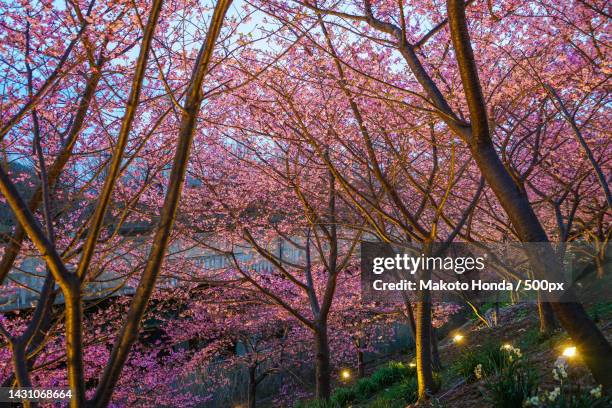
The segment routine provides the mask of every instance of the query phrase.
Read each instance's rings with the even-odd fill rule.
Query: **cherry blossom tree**
[[[361,2],[319,3],[292,1],[261,4],[262,9],[283,19],[292,19],[294,15],[307,16],[295,21],[318,21],[323,15],[355,38],[350,44],[356,56],[365,45],[369,57],[390,69],[401,62],[407,68],[400,83],[379,75],[372,75],[369,70],[343,59],[342,63],[354,72],[403,92],[403,100],[410,99],[414,107],[430,110],[434,122],[464,142],[470,154],[522,242],[549,242],[548,235],[530,200],[528,191],[504,165],[501,153],[493,138],[495,132],[504,130],[505,123],[488,109],[506,95],[520,95],[530,89],[524,81],[512,81],[513,74],[519,75],[514,59],[544,50],[559,61],[558,54],[571,55],[570,61],[581,62],[586,69],[596,73],[602,57],[599,32],[594,27],[602,28],[605,23],[598,8],[578,4],[574,7],[560,8],[551,2],[540,2],[522,6],[510,1],[496,7],[451,0],[445,9],[433,3],[421,8],[409,2]],[[610,361],[599,357],[610,355],[610,345],[588,317],[581,305],[573,303],[556,303],[551,305],[562,325],[585,350],[588,364],[598,381],[609,384]],[[546,277],[548,271],[561,269],[554,259],[532,251],[528,255],[538,276]],[[532,6],[540,17],[534,24],[536,30],[527,31],[523,16],[532,14]],[[565,65],[561,63],[548,68],[558,79]],[[488,83],[484,84],[479,80],[478,70],[485,70]],[[567,32],[572,40],[562,41],[556,30]],[[483,50],[475,58],[472,48],[472,40]],[[474,16],[468,30],[466,7]],[[606,159],[590,158],[591,166],[597,174],[597,166],[591,165]],[[512,44],[513,52],[506,56],[504,44]],[[458,93],[453,83],[462,83],[463,91]],[[518,104],[516,110],[525,109],[525,105]],[[543,88],[539,82],[537,92]]]
[[[419,247],[429,255],[455,241],[476,243],[521,241],[542,243],[526,253],[536,276],[545,278],[562,266],[552,255],[554,244],[584,240],[592,244],[593,269],[601,278],[611,231],[609,174],[612,152],[609,135],[609,12],[604,1],[497,1],[329,0],[216,1],[0,1],[0,173],[2,245],[0,252],[1,308],[28,292],[29,308],[0,314],[0,379],[4,386],[71,387],[73,407],[194,405],[208,401],[230,384],[229,375],[203,379],[193,375],[203,368],[245,373],[248,404],[254,406],[261,383],[313,364],[315,397],[329,400],[335,369],[350,365],[365,373],[364,353],[391,337],[394,323],[405,321],[415,336],[419,400],[436,392],[433,371],[439,366],[435,330],[460,306],[433,303],[428,290],[394,308],[366,302],[361,296],[358,244],[363,240]],[[579,346],[595,379],[607,389],[612,387],[612,348],[579,303],[539,303],[540,330],[549,334],[559,323]],[[283,378],[282,392],[309,396],[309,388]],[[502,276],[511,275],[512,265],[495,264]],[[178,385],[194,392],[172,393]],[[479,316],[478,306],[466,300]]]
[[[144,23],[137,6],[113,12],[113,2],[99,12],[91,2],[87,13],[83,14],[80,3],[71,3],[71,9],[64,14],[68,21],[78,20],[77,33],[68,35],[70,42],[64,47],[61,32],[51,47],[65,48],[50,75],[36,72],[36,80],[42,74],[45,79],[40,87],[35,84],[35,64],[39,63],[30,54],[33,41],[51,42],[55,39],[45,37],[46,31],[58,22],[50,18],[54,11],[50,4],[42,3],[39,11],[26,3],[17,13],[25,12],[25,21],[22,58],[27,80],[25,101],[13,100],[14,113],[9,111],[2,132],[3,137],[12,132],[28,114],[31,118],[32,141],[37,158],[40,186],[29,206],[5,169],[0,170],[0,189],[21,228],[27,235],[46,263],[49,271],[44,292],[27,330],[17,337],[3,327],[2,331],[12,350],[17,383],[21,386],[30,386],[26,348],[35,337],[40,337],[41,322],[49,320],[48,311],[54,300],[53,286],[56,282],[64,299],[65,345],[68,379],[72,392],[71,405],[77,407],[86,404],[85,370],[83,334],[83,295],[82,286],[88,274],[106,218],[107,211],[124,163],[124,156],[138,107],[153,41],[163,5],[163,1],[155,1],[145,12],[149,15]],[[65,249],[55,240],[49,190],[55,184],[56,180],[49,180],[42,144],[40,112],[37,106],[61,76],[68,75],[63,69],[77,43],[83,42],[81,57],[88,61],[93,78],[88,84],[88,92],[95,92],[96,77],[106,56],[106,48],[115,34],[116,25],[129,9],[131,21],[142,27],[142,35],[132,77],[131,88],[118,125],[117,141],[112,145],[109,164],[101,168],[105,173],[94,210],[85,217],[76,233],[78,238],[84,238],[78,248],[79,260],[74,265],[62,254]],[[178,98],[168,93],[176,108],[181,110],[176,122],[179,135],[161,211],[150,250],[123,328],[118,335],[92,401],[93,406],[106,406],[109,401],[137,334],[139,325],[152,292],[166,252],[183,184],[191,145],[201,104],[204,97],[202,87],[230,1],[222,1],[215,5],[211,21],[194,63],[184,96]],[[70,156],[81,125],[70,120],[66,128],[73,138],[66,144],[61,140],[59,156],[52,169],[55,179]],[[22,231],[17,229],[15,245],[6,258],[7,271],[24,235]],[[90,36],[95,37],[95,30],[86,31],[91,24],[102,32],[99,51],[90,41]],[[43,223],[33,214],[42,203]],[[37,13],[41,25],[34,27],[32,13]],[[45,61],[43,56],[41,71],[53,62]],[[86,115],[88,108],[79,108],[77,114]],[[86,91],[81,106],[89,104]],[[21,95],[21,90],[15,90],[9,97]],[[14,131],[13,138],[20,141],[20,135]],[[31,34],[38,29],[38,39]],[[75,67],[81,61],[78,57],[74,62]],[[120,55],[126,52],[119,47]]]

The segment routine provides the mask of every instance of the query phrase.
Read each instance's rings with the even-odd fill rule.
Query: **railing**
[[[30,257],[21,262],[18,269],[13,269],[8,276],[14,283],[12,293],[0,293],[0,312],[33,308],[38,300],[38,293],[42,288],[44,280],[44,264],[39,257]],[[105,297],[113,297],[133,294],[135,289],[130,286],[118,284],[119,277],[110,272],[103,274],[103,279],[96,281],[89,282],[85,288],[84,298],[88,300],[99,299]],[[194,266],[203,270],[217,270],[232,267],[232,262],[227,256],[200,248],[193,248],[186,252],[179,252],[181,257],[186,257],[192,261]],[[253,252],[244,250],[233,254],[239,262],[249,263],[250,268],[259,273],[270,273],[274,267],[268,260],[264,259]],[[286,246],[281,241],[278,253],[284,260],[292,262],[298,261],[302,255],[300,250]],[[180,281],[176,279],[167,279],[163,284],[177,287]],[[60,293],[56,300],[56,304],[62,304],[64,300]],[[169,255],[168,262],[172,260],[173,256]]]

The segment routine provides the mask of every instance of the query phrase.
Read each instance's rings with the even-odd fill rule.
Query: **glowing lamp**
[[[342,379],[345,380],[349,380],[351,378],[351,374],[350,370],[346,369],[343,369],[340,374]]]
[[[456,334],[453,338],[453,340],[455,343],[459,343],[463,341],[464,337],[464,336],[460,334]]]
[[[507,343],[506,343],[502,345],[502,348],[505,350],[511,350],[513,348],[511,344]]]
[[[564,348],[562,355],[566,357],[574,357],[577,355],[577,351],[576,347],[572,346],[571,346]]]
[[[409,367],[413,367],[412,368],[416,367],[416,363],[412,362],[410,362],[409,365]]]

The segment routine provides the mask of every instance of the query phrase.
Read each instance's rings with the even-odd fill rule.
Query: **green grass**
[[[404,408],[406,405],[416,401],[417,397],[417,380],[414,376],[406,379],[383,390],[373,401],[372,401],[365,405],[370,408]]]
[[[377,370],[369,377],[363,378],[356,381],[353,385],[345,387],[339,387],[334,391],[328,403],[315,400],[297,403],[296,408],[343,408],[356,403],[365,402],[373,396],[382,392],[384,393],[394,389],[398,397],[403,391],[409,397],[416,394],[416,384],[415,369],[401,362],[391,362]],[[412,391],[413,385],[414,383],[414,391]]]

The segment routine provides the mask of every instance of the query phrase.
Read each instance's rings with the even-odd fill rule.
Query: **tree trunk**
[[[431,329],[431,342],[432,364],[432,368],[437,371],[441,371],[442,367],[439,351],[437,335],[436,330],[432,324]]]
[[[12,353],[13,363],[15,370],[15,376],[17,383],[19,387],[32,387],[29,375],[29,371],[27,365],[27,361],[25,351],[25,344],[19,341],[15,341],[12,345]],[[29,401],[24,402],[24,406],[30,407]]]
[[[315,350],[316,354],[315,361],[315,374],[316,394],[316,398],[320,400],[329,400],[331,392],[330,354],[327,330],[327,325],[320,325],[315,331]]]
[[[498,300],[495,303],[494,309],[493,324],[495,326],[497,326],[499,323],[499,310],[500,304]],[[499,297],[499,291],[496,296]]]
[[[25,344],[17,339],[11,343],[12,351],[13,366],[15,371],[15,378],[17,382],[17,386],[23,388],[32,387],[30,379],[25,350]],[[23,408],[30,408],[38,405],[31,402],[26,398],[22,403]]]
[[[481,88],[465,15],[465,5],[463,0],[448,0],[447,5],[451,37],[469,110],[471,123],[469,129],[469,146],[473,156],[481,172],[507,214],[521,241],[529,243],[549,243],[548,238],[528,199],[526,192],[516,184],[495,150],[490,134],[485,100]],[[582,352],[583,358],[597,382],[601,384],[608,391],[612,390],[612,347],[579,303],[551,303],[552,309],[562,325]],[[552,255],[552,247],[546,244],[544,248],[534,248],[530,246],[526,250],[531,265],[537,278],[546,279],[554,271],[562,271],[562,264]]]
[[[83,355],[83,340],[82,336],[83,322],[83,310],[80,289],[80,282],[78,278],[75,274],[71,274],[69,279],[72,289],[70,292],[64,293],[65,298],[66,356],[68,364],[68,379],[72,394],[70,402],[70,408],[76,408],[84,407],[86,399],[85,390]]]
[[[601,279],[605,276],[606,272],[606,267],[605,269],[606,261],[606,257],[605,250],[598,250],[597,254],[595,257],[596,276]]]
[[[361,349],[361,340],[359,343],[359,347],[357,353],[357,360],[358,374],[358,378],[363,378],[365,375],[365,367],[364,354],[362,350]]]
[[[248,408],[255,408],[256,404],[256,390],[257,386],[256,371],[257,366],[253,365],[248,368],[249,372],[248,389]]]
[[[538,301],[538,312],[540,325],[539,329],[542,336],[547,336],[553,333],[556,328],[556,321],[554,317],[554,313],[551,304],[547,302]],[[538,298],[542,297],[538,291]]]
[[[407,317],[409,325],[410,330],[414,340],[415,340],[416,343],[416,326],[413,307],[412,306],[409,299],[405,296],[404,297],[404,302],[407,314]]]
[[[419,302],[417,302],[416,315],[416,349],[415,349],[417,369],[418,391],[418,397],[419,401],[426,400],[435,390],[432,367],[431,354],[431,296],[429,290],[421,290],[419,293]]]

